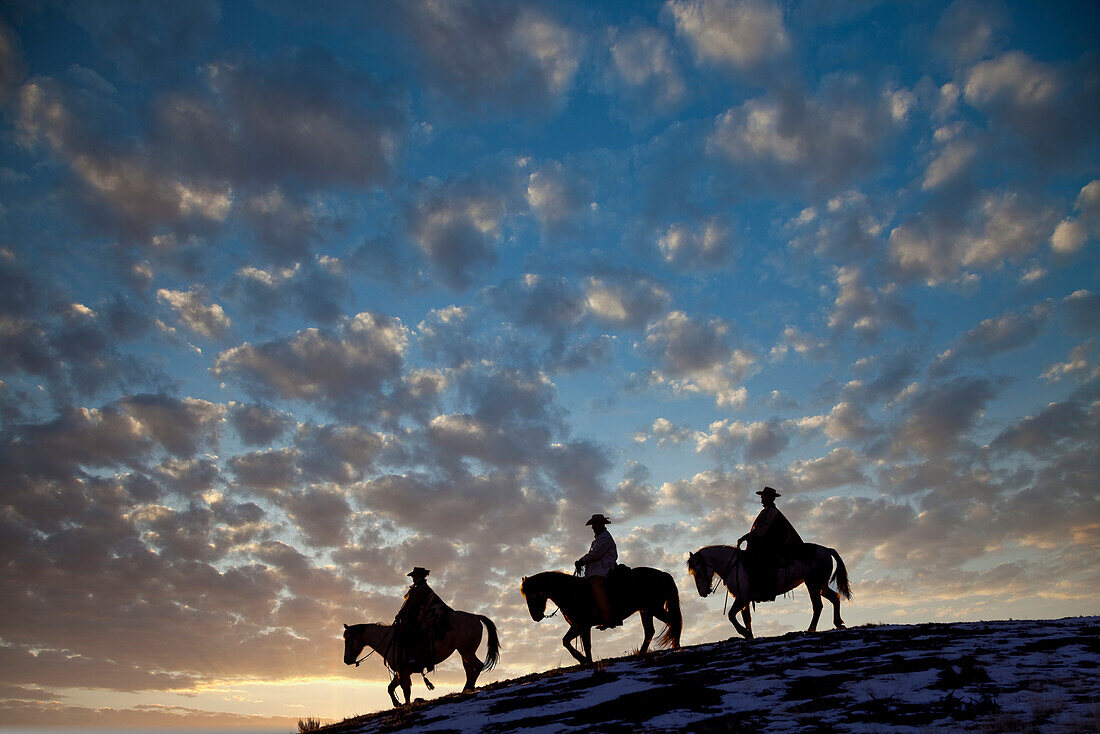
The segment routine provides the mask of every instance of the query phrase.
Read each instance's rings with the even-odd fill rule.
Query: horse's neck
[[[565,603],[567,604],[576,594],[576,590],[579,585],[575,577],[560,573],[552,572],[545,577],[547,596],[552,600],[560,607]]]
[[[365,624],[363,633],[361,639],[366,645],[379,652],[384,652],[389,645],[392,637],[392,628],[390,625],[378,624]]]
[[[734,566],[739,552],[736,548],[729,546],[712,546],[708,550],[707,563],[720,575],[726,578]]]

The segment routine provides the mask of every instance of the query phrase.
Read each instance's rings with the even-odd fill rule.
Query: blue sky
[[[852,572],[856,597],[844,614],[850,623],[1066,616],[1098,612],[1098,255],[1100,231],[1100,62],[1095,3],[678,1],[640,3],[266,3],[8,2],[0,11],[0,565],[5,592],[0,697],[5,724],[278,726],[296,716],[337,717],[386,705],[382,666],[346,670],[339,659],[340,623],[393,618],[411,566],[430,567],[435,590],[453,606],[489,615],[500,625],[504,654],[497,678],[563,665],[562,625],[532,623],[517,589],[522,575],[568,567],[588,547],[587,516],[608,513],[623,562],[667,569],[680,582],[688,644],[725,638],[733,631],[713,600],[699,600],[685,572],[686,552],[744,534],[766,483],[804,538],[838,549]],[[799,593],[758,609],[758,633],[803,629],[811,611]],[[597,655],[628,653],[641,639],[633,623],[597,638]],[[442,687],[461,685],[457,663],[439,672]]]

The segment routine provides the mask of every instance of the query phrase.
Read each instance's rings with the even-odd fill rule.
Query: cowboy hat
[[[602,514],[597,513],[592,515],[590,519],[585,523],[587,525],[602,524],[604,525],[612,523],[609,519]]]
[[[412,577],[421,576],[425,577],[430,574],[430,570],[417,566],[409,573],[406,575]]]
[[[778,497],[783,496],[774,489],[770,487],[766,486],[762,490],[755,493],[762,496]]]

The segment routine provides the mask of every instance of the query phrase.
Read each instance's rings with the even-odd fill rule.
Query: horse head
[[[360,625],[349,627],[345,622],[343,636],[345,649],[344,650],[344,664],[349,665],[356,664],[357,658],[364,648],[365,644],[359,638],[357,632]]]
[[[546,617],[545,612],[547,600],[547,593],[533,588],[536,584],[528,583],[532,580],[524,576],[521,586],[521,591],[527,603],[530,615],[535,622],[539,622]]]
[[[715,571],[702,557],[701,553],[697,552],[689,554],[687,563],[689,573],[694,579],[699,595],[705,598],[712,592],[712,582]]]

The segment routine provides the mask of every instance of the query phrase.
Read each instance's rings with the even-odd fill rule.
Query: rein
[[[710,568],[718,575],[718,579],[714,583],[708,592],[708,596],[716,591],[719,585],[726,581],[726,577],[729,573],[739,562],[739,552],[731,553],[730,559],[723,571],[719,572],[717,568],[704,558],[702,562],[705,566]],[[724,603],[723,613],[726,613],[726,604],[728,604],[729,592],[729,588],[727,583],[726,599]]]

